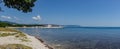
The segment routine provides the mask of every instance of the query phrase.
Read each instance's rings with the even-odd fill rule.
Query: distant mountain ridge
[[[12,22],[6,21],[0,21],[0,27],[45,27],[49,26],[54,27],[60,27],[62,25],[52,24],[20,24]]]
[[[64,25],[52,24],[19,24],[14,22],[6,21],[0,21],[0,27],[25,27],[23,26],[29,27],[42,26],[46,26],[50,25],[55,26],[61,26],[65,28],[78,28],[82,26],[78,25]]]
[[[3,22],[5,23],[12,24],[18,24],[18,23],[7,21],[0,21],[0,23],[4,23]]]

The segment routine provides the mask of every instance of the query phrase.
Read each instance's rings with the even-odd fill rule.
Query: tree
[[[23,12],[28,13],[26,12],[31,12],[32,11],[32,7],[34,7],[34,4],[36,0],[0,0],[0,3],[4,3],[4,7],[5,5],[6,7],[16,9]],[[3,11],[1,9],[0,7],[0,11]]]
[[[3,27],[10,26],[13,25],[5,22],[4,22],[0,22],[0,27]]]

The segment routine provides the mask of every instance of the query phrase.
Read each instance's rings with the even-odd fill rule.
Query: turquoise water
[[[70,28],[54,29],[48,29],[32,28],[21,28],[17,29],[20,30],[31,35],[38,36],[43,39],[46,43],[52,46],[56,49],[120,49],[120,28]]]

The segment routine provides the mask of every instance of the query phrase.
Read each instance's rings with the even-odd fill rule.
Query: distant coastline
[[[8,28],[64,28],[62,27],[5,27]]]
[[[18,26],[14,26],[6,27],[7,28],[62,28],[64,27],[60,25],[56,25],[47,24],[47,25],[36,26],[38,25],[31,26],[29,25]]]

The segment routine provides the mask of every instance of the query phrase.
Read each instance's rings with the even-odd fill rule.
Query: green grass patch
[[[6,33],[0,33],[0,37],[13,36],[14,36],[22,41],[28,42],[29,40],[23,32],[17,30],[6,28],[0,28],[0,31],[8,32]],[[17,32],[15,33],[7,33],[9,32]]]
[[[9,36],[14,35],[19,33],[1,33],[0,36],[1,37]]]
[[[0,45],[0,49],[33,49],[31,47],[19,44],[10,44],[6,45]]]
[[[21,32],[16,30],[15,29],[5,28],[4,28],[0,27],[0,31],[4,31],[11,32]]]

